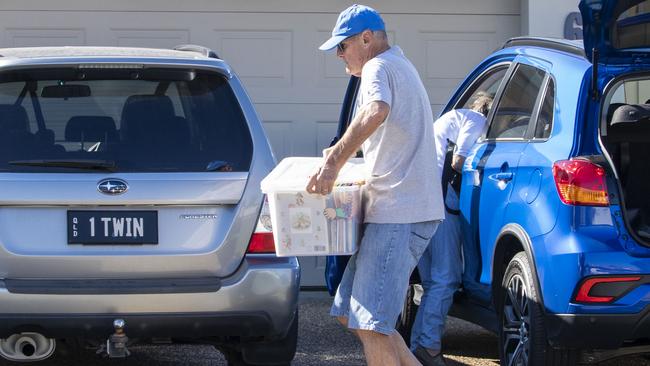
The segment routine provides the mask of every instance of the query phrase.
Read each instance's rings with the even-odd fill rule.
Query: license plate
[[[158,224],[157,211],[68,211],[67,216],[68,240],[68,244],[158,244]]]

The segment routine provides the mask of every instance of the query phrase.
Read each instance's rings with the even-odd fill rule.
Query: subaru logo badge
[[[104,179],[99,182],[97,187],[99,192],[109,195],[116,195],[124,193],[128,190],[128,186],[126,182],[120,179],[110,178],[112,179]]]

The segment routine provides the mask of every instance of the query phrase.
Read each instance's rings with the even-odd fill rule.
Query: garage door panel
[[[424,59],[425,65],[422,74],[423,81],[429,91],[431,103],[445,104],[450,94],[471,70],[494,48],[495,36],[494,32],[477,33],[469,32],[458,33],[454,32],[421,32],[420,36],[425,54]]]
[[[288,146],[282,151],[287,151],[296,156],[320,156],[323,148],[327,147],[335,135],[340,108],[340,104],[320,104],[316,105],[294,104],[262,104],[256,105],[256,106],[272,145],[277,146]],[[271,122],[284,121],[290,124],[273,127]],[[276,156],[279,160],[283,157],[291,155],[283,155],[279,147]]]
[[[293,137],[291,132],[293,123],[290,121],[278,121],[268,120],[263,122],[264,128],[272,148],[274,154],[277,160],[279,161],[285,157],[294,155],[293,152]]]
[[[253,87],[264,87],[272,93],[278,86],[291,86],[292,82],[293,58],[293,31],[263,30],[250,31],[242,30],[236,31],[219,29],[215,31],[218,53],[224,55],[240,77],[246,85]]]
[[[52,46],[62,46],[66,45],[73,46],[81,46],[86,45],[86,33],[85,29],[53,28],[27,28],[9,28],[5,29],[5,38],[4,47],[30,47],[47,45]]]
[[[493,48],[494,33],[422,33],[426,52],[426,66],[425,77],[428,82],[443,79],[460,79],[464,78],[468,71],[472,70]]]
[[[190,42],[190,29],[145,29],[123,28],[111,28],[110,31],[113,37],[112,44],[122,47],[140,47],[144,45],[154,48],[172,48],[180,44],[186,44]]]
[[[316,151],[315,155],[320,156],[320,152],[329,146],[332,140],[336,135],[338,126],[338,122],[334,120],[328,121],[316,121]]]

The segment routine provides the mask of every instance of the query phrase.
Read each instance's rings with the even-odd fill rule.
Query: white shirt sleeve
[[[457,147],[455,153],[466,158],[475,143],[482,133],[486,123],[486,118],[479,113],[471,111],[469,113],[465,113],[464,118],[460,126],[456,143]]]
[[[367,62],[362,69],[361,82],[359,91],[364,105],[374,101],[381,101],[386,103],[390,108],[392,101],[391,89],[389,84],[387,71],[385,65],[376,59],[374,59]]]

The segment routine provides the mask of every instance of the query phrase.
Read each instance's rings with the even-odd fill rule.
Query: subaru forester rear
[[[15,361],[41,360],[53,353],[56,343],[94,345],[116,358],[127,354],[125,347],[133,342],[191,340],[213,344],[223,351],[230,364],[288,364],[293,357],[296,345],[299,268],[296,258],[278,258],[273,255],[269,232],[258,220],[264,198],[259,188],[261,179],[274,167],[274,159],[260,122],[240,82],[229,66],[208,49],[187,46],[172,50],[79,47],[0,49],[0,268],[0,356]]]

